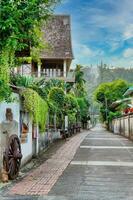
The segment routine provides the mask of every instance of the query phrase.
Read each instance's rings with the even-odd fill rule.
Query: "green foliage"
[[[76,123],[76,113],[72,112],[68,112],[68,117],[70,125],[71,124]]]
[[[32,61],[32,57],[18,57],[16,60],[17,65],[20,66],[20,65],[25,63],[25,62],[30,64]]]
[[[85,84],[86,82],[84,78],[84,74],[83,67],[81,65],[77,65],[75,71],[75,80],[74,91],[76,98],[77,96],[77,101],[79,109],[78,115],[77,117],[83,122],[87,122],[89,113],[89,105],[87,97],[86,86]]]
[[[79,107],[77,102],[77,98],[75,97],[71,94],[66,94],[64,103],[65,105],[65,109],[68,110],[74,110],[76,113],[79,109]]]
[[[63,127],[64,117],[63,118],[64,114],[64,106],[65,94],[63,89],[58,87],[51,87],[51,90],[49,86],[49,90],[46,92],[48,92],[47,96],[47,100],[49,109],[49,113],[50,115],[54,115],[56,112],[57,126]]]
[[[82,97],[86,95],[85,85],[84,74],[82,70],[82,66],[78,65],[77,64],[75,71],[75,95],[79,97]]]
[[[38,123],[42,131],[43,130],[44,130],[47,118],[48,110],[48,106],[46,102],[34,91],[31,89],[24,89],[21,94],[23,98],[23,103],[25,111],[29,112],[33,118],[34,123]]]
[[[28,88],[32,87],[34,83],[34,79],[32,77],[28,76],[22,76],[18,74],[19,75],[12,75],[11,78],[11,82],[10,80],[11,84],[12,84],[16,86]]]
[[[64,104],[64,111],[67,116],[68,114],[68,118],[70,123],[74,123],[76,122],[77,114],[79,110],[79,107],[77,102],[77,98],[71,94],[66,94]]]
[[[11,102],[12,100],[11,95],[12,91],[10,87],[6,84],[5,83],[3,80],[0,80],[0,102],[4,100],[7,102]]]
[[[0,54],[0,101],[7,100],[5,101],[9,101],[11,93],[11,90],[9,86],[10,76],[10,72],[8,64],[10,64],[11,67],[12,63],[12,54],[11,56],[10,52],[6,51],[2,51]]]
[[[77,98],[77,100],[80,110],[80,116],[82,121],[87,121],[88,120],[89,110],[89,104],[87,99],[85,98]]]
[[[115,111],[117,112],[109,112],[109,119],[111,122],[114,118],[119,117],[121,116],[121,112]]]
[[[106,119],[107,115],[109,120],[110,119],[109,117],[109,113],[111,112],[115,112],[115,110],[111,110],[113,109],[110,107],[113,102],[117,100],[125,98],[123,96],[123,95],[125,91],[126,91],[128,87],[128,83],[126,81],[122,80],[116,80],[114,81],[100,84],[98,88],[96,90],[94,94],[96,101],[97,101],[101,104],[101,108],[100,111],[102,115],[103,121],[108,120]]]
[[[10,83],[9,82],[9,73],[10,73],[8,65],[9,59],[9,53],[5,51],[3,51],[2,53],[1,51],[0,58],[0,79],[6,84]]]
[[[50,81],[45,82],[45,84],[44,88],[47,94],[49,94],[50,90],[54,87],[63,88],[61,89],[65,90],[65,84],[63,80],[53,79],[48,80]]]
[[[11,47],[16,50],[20,50],[24,48],[25,48],[26,45],[31,44],[31,46],[36,46],[38,45],[38,41],[39,39],[37,33],[43,19],[44,21],[51,15],[53,8],[53,6],[59,1],[53,0],[39,0],[31,1],[27,0],[25,1],[17,0],[19,1],[11,0],[1,0],[0,13],[0,33],[1,37],[0,44],[0,49],[3,49],[7,44]]]
[[[61,113],[62,109],[59,108],[54,101],[49,99],[47,102],[49,109],[49,113],[53,115],[53,114],[57,113]]]
[[[16,58],[16,53],[23,51],[32,49],[31,54],[34,59],[37,60],[37,58],[43,45],[42,38],[40,34],[41,32],[41,28],[42,22],[45,23],[48,18],[52,13],[54,7],[58,0],[34,0],[32,1],[28,0],[24,1],[18,0],[19,1],[11,0],[1,0],[0,3],[0,80],[2,81],[3,87],[0,92],[1,96],[0,95],[0,99],[7,99],[7,94],[5,97],[5,93],[4,88],[8,88],[7,92],[8,91],[9,91],[8,85],[10,77],[10,68],[15,66],[16,59],[18,63],[19,62]],[[36,59],[35,57],[36,54]]]
[[[57,105],[57,107],[61,109],[64,105],[65,95],[65,94],[62,88],[54,87],[50,90],[48,97],[48,99],[52,101],[53,103]]]

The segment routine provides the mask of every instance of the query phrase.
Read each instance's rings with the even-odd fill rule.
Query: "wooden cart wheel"
[[[7,147],[4,153],[3,158],[3,165],[6,170],[8,173],[9,179],[13,180],[14,179],[18,176],[19,171],[21,163],[22,155],[21,150],[21,146],[20,141],[17,135],[13,134],[15,135],[10,136]]]

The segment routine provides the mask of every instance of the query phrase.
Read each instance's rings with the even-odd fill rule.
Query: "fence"
[[[125,137],[129,138],[133,140],[133,114],[127,114],[129,115],[125,115],[119,118],[117,118],[113,120],[112,121],[110,124],[110,130],[116,134],[119,134]]]

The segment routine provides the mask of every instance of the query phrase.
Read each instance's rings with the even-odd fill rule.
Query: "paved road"
[[[13,200],[17,199],[28,200],[34,199],[35,200],[133,200],[133,143],[125,138],[115,135],[106,131],[99,126],[98,126],[91,131],[89,131],[87,136],[80,145],[73,159],[69,165],[65,170],[53,187],[47,196],[34,197],[26,196],[20,197],[22,198],[16,196],[11,198]],[[8,199],[7,197],[3,200]]]
[[[133,200],[133,143],[122,137],[114,135],[104,130],[100,126],[97,127],[85,138],[71,163],[68,167],[55,185],[50,192],[49,195],[60,196],[64,196],[68,198],[66,199],[85,200]]]

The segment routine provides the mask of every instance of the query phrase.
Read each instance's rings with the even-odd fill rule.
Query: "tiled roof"
[[[46,49],[41,52],[41,58],[52,59],[73,59],[72,47],[71,40],[71,29],[70,20],[70,16],[66,15],[55,15],[51,18],[50,18],[46,26],[45,24],[42,28],[42,30],[44,34],[44,40],[48,43],[49,49],[46,50]]]

